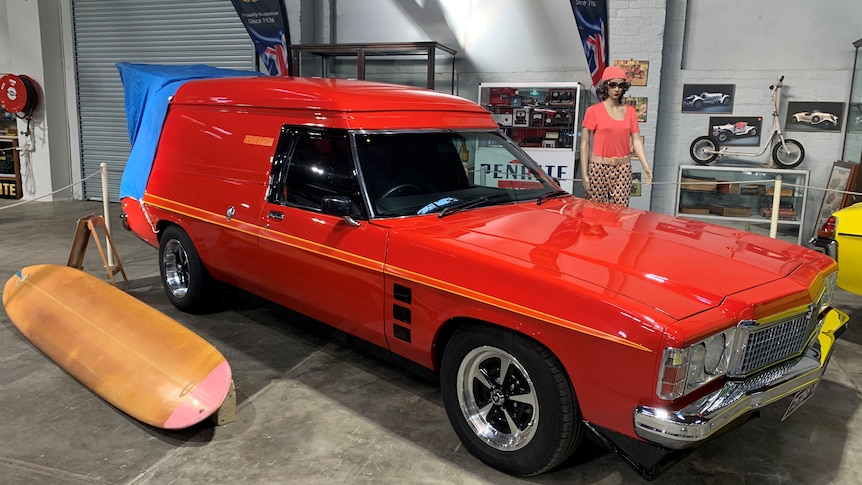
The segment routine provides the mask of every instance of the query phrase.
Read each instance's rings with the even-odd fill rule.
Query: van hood
[[[441,226],[446,226],[452,241],[473,246],[475,250],[507,260],[520,260],[522,267],[547,270],[551,274],[581,280],[650,306],[676,319],[681,319],[719,305],[728,296],[785,277],[806,260],[809,250],[800,246],[702,222],[620,207],[569,198],[539,206],[534,203],[485,208],[435,219],[441,225],[432,230],[439,239]]]

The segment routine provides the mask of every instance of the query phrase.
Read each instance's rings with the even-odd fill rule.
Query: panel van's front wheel
[[[213,282],[188,235],[179,227],[172,225],[165,229],[160,239],[159,261],[161,278],[167,297],[175,307],[185,312],[194,313],[204,311],[208,305],[207,297]]]
[[[511,331],[490,327],[467,327],[456,333],[444,351],[441,366],[441,384],[443,401],[452,426],[467,449],[482,461],[504,472],[521,476],[531,476],[550,470],[569,457],[581,441],[583,428],[577,403],[571,384],[555,356],[541,344]]]

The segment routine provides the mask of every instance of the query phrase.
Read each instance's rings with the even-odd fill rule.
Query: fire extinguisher
[[[31,120],[32,115],[38,104],[39,98],[39,93],[38,84],[31,78],[25,75],[20,75],[6,74],[0,78],[0,105],[7,111],[15,114],[20,118]]]

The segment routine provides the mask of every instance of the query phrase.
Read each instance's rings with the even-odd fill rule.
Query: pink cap
[[[607,66],[603,72],[601,79],[602,82],[607,81],[611,79],[621,79],[626,80],[627,78],[625,71],[621,68],[617,66]]]

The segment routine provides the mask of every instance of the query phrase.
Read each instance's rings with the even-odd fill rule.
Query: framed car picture
[[[847,193],[855,186],[859,164],[850,162],[836,161],[833,165],[824,193],[814,228],[814,237],[822,225],[834,212],[850,204],[853,200],[852,195]]]
[[[813,132],[824,131],[835,132],[841,130],[844,107],[844,103],[840,102],[809,102],[789,101],[785,123],[785,131],[804,131]]]
[[[646,86],[647,84],[649,65],[649,61],[629,59],[631,60],[615,60],[614,65],[621,68],[626,74],[627,81],[633,86]]]
[[[732,113],[733,103],[735,88],[735,84],[685,84],[683,88],[682,101],[682,112],[687,113]]]
[[[760,146],[760,135],[762,127],[762,117],[722,116],[714,116],[709,118],[709,124],[708,135],[713,137],[721,146]]]

